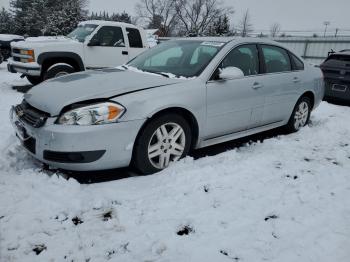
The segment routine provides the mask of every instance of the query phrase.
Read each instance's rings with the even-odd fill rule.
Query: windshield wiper
[[[161,75],[167,78],[171,78],[170,77],[168,74],[160,72],[154,72],[150,71],[148,72],[156,74]]]
[[[122,65],[120,66],[126,70],[128,70],[128,67],[124,65]]]

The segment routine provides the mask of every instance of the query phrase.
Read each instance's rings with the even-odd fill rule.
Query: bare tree
[[[224,7],[222,0],[176,0],[176,6],[175,4],[176,11],[178,18],[181,23],[182,30],[181,31],[185,34],[201,35],[206,34],[210,27],[218,17],[231,14],[233,13],[233,9],[230,7]]]
[[[247,9],[244,14],[240,22],[239,23],[238,27],[240,34],[242,37],[246,37],[250,35],[253,31],[253,25],[251,24],[251,20],[249,12],[249,9]]]
[[[176,0],[141,0],[136,6],[136,12],[140,18],[146,19],[151,26],[157,25],[161,28],[156,28],[161,30],[163,36],[168,36],[176,24],[177,20],[177,15],[175,9]]]
[[[275,23],[271,25],[270,29],[270,33],[271,37],[277,37],[281,30],[281,27],[279,23]]]

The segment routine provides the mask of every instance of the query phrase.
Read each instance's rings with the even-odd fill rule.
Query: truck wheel
[[[62,76],[70,74],[75,72],[74,68],[71,65],[67,64],[54,64],[56,65],[52,65],[44,74],[44,80],[45,80]]]
[[[26,76],[27,80],[33,85],[36,85],[42,82],[42,78],[40,76],[36,77],[38,76]]]

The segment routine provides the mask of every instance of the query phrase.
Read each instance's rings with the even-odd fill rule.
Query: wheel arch
[[[82,59],[78,54],[70,52],[47,52],[39,55],[38,59],[38,63],[43,66],[42,67],[42,73],[45,72],[50,67],[55,64],[60,63],[65,63],[71,65],[77,72],[80,71],[84,71],[85,69]]]
[[[311,105],[311,111],[314,108],[315,104],[315,94],[311,91],[307,91],[303,93],[300,97],[298,101],[303,97],[306,97],[310,99]]]
[[[189,110],[182,107],[168,107],[170,108],[165,108],[158,111],[154,112],[150,115],[149,115],[147,119],[141,127],[136,138],[136,141],[144,128],[147,124],[156,118],[163,115],[173,113],[183,117],[188,123],[190,125],[192,137],[191,148],[192,150],[197,145],[199,136],[199,125],[197,120],[194,114]]]

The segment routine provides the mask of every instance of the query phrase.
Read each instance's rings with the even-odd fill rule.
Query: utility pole
[[[326,38],[327,28],[330,24],[330,22],[329,21],[325,21],[323,24],[325,25],[324,38],[325,36]]]
[[[336,28],[335,37],[337,37],[339,29],[340,28]]]

